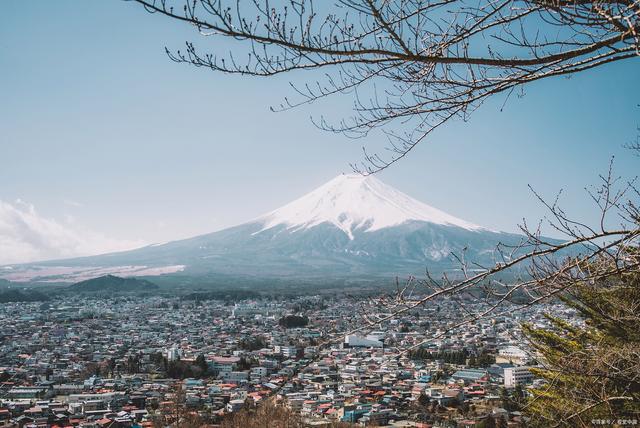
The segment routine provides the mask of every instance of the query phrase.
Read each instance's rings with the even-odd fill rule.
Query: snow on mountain
[[[369,232],[399,225],[409,221],[422,221],[439,225],[456,226],[471,231],[488,230],[479,226],[453,216],[414,199],[386,184],[374,177],[351,174],[352,175],[340,175],[304,196],[257,219],[258,222],[263,222],[264,226],[258,233],[284,224],[291,232],[310,228],[323,223],[332,224],[343,231],[353,240],[353,230]]]

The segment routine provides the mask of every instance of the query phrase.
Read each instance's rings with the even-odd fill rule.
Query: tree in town
[[[565,294],[560,296],[567,306],[574,309],[580,316],[580,322],[570,322],[551,314],[547,315],[550,326],[542,328],[525,324],[524,332],[540,355],[541,367],[532,370],[544,380],[545,384],[532,390],[532,396],[524,410],[532,417],[532,426],[591,427],[595,419],[618,420],[638,419],[640,415],[640,305],[640,269],[632,272],[625,272],[595,281],[579,281]],[[600,263],[610,263],[609,256],[604,256]],[[593,269],[591,265],[584,265],[583,269]]]
[[[287,328],[291,328],[304,327],[308,325],[309,321],[308,317],[304,316],[296,315],[286,315],[281,317],[278,322],[281,327]]]
[[[170,426],[177,428],[201,428],[207,426],[204,420],[196,413],[188,409],[186,405],[186,392],[181,382],[177,382],[171,386],[170,403],[167,407],[163,408],[152,414],[152,421],[154,428],[162,428]]]
[[[467,362],[467,365],[470,367],[476,367],[477,365],[477,361],[475,355],[472,354],[469,358]]]
[[[502,387],[499,391],[500,399],[501,402],[503,407],[504,408],[509,411],[512,410],[510,406],[511,402],[509,394],[506,388]]]
[[[196,365],[201,371],[203,375],[207,373],[208,371],[208,364],[204,356],[205,355],[199,354],[201,355],[198,355],[195,361]]]
[[[266,337],[261,335],[257,335],[259,336],[254,336],[243,338],[239,341],[238,345],[240,349],[251,351],[259,350],[268,346],[268,341]]]
[[[496,428],[497,426],[495,418],[490,414],[489,414],[479,422],[478,427],[479,428]]]
[[[476,361],[477,361],[478,366],[483,367],[487,367],[496,362],[496,358],[495,355],[485,350],[483,350],[478,357]]]
[[[116,370],[117,364],[116,359],[112,357],[107,360],[107,362],[108,372],[111,378],[113,378]]]
[[[506,416],[500,416],[496,421],[496,428],[508,428],[508,423],[505,417]]]
[[[250,370],[251,368],[255,363],[253,359],[242,356],[238,362],[237,364],[238,370],[244,371],[245,370]]]
[[[290,428],[304,426],[303,419],[299,414],[288,407],[277,403],[269,399],[259,406],[247,406],[238,412],[224,419],[221,424],[221,428],[263,428],[268,426],[270,428]],[[327,422],[324,426],[331,428],[345,428],[352,425],[335,422]]]
[[[92,376],[100,376],[101,372],[100,365],[94,362],[88,362],[83,369],[80,374],[83,378],[88,378]],[[4,372],[0,372],[0,382],[6,381],[11,376]]]
[[[430,401],[431,401],[429,396],[427,396],[423,391],[418,398],[418,403],[421,407],[425,407],[429,405]]]
[[[141,371],[142,363],[141,356],[138,354],[128,355],[127,360],[125,366],[127,373],[131,374],[140,373]]]
[[[522,403],[523,401],[527,396],[526,392],[521,383],[517,383],[512,392],[512,396],[514,401],[518,403]]]

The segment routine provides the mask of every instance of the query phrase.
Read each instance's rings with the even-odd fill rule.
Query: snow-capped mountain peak
[[[353,230],[374,231],[401,224],[410,221],[422,221],[440,225],[455,226],[474,231],[486,229],[453,216],[414,199],[384,183],[375,177],[352,174],[338,176],[304,196],[255,220],[263,223],[263,228],[258,233],[282,224],[292,231],[306,229],[325,223],[329,223],[344,231],[353,240]]]
[[[280,208],[252,221],[215,232],[181,240],[119,253],[18,266],[0,273],[0,277],[18,281],[41,281],[70,282],[111,273],[121,275],[123,271],[129,276],[176,275],[176,283],[182,284],[186,278],[204,278],[208,281],[227,281],[234,278],[243,283],[272,284],[273,278],[283,284],[316,283],[320,284],[361,282],[371,285],[375,278],[381,279],[407,275],[423,275],[426,267],[434,275],[460,270],[459,261],[451,254],[464,254],[466,259],[485,266],[495,263],[497,243],[516,246],[522,242],[522,236],[489,230],[457,218],[416,200],[372,177],[344,175],[335,178],[308,194]]]

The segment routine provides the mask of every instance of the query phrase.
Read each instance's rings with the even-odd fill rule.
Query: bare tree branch
[[[568,75],[617,61],[637,58],[640,54],[640,3],[632,0],[483,0],[479,3],[466,0],[346,0],[317,4],[310,0],[130,0],[141,4],[146,10],[194,26],[203,37],[226,37],[238,41],[238,48],[230,52],[221,51],[212,43],[213,53],[203,53],[191,42],[187,42],[185,51],[166,51],[172,60],[221,72],[257,76],[270,76],[298,70],[326,70],[321,79],[294,90],[301,99],[290,102],[287,98],[279,109],[287,109],[341,93],[354,94],[354,116],[335,123],[322,119],[315,121],[319,127],[356,138],[366,136],[373,129],[384,128],[389,144],[384,155],[364,149],[364,159],[352,167],[363,174],[375,173],[400,160],[436,128],[454,118],[464,119],[488,98],[501,93],[509,94],[530,82],[555,76]],[[373,94],[363,99],[360,94]]]

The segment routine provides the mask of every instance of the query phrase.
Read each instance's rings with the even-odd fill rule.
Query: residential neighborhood
[[[159,296],[67,297],[44,302],[4,303],[0,309],[0,427],[167,427],[183,418],[196,418],[202,426],[216,426],[234,414],[269,401],[299,414],[308,426],[320,427],[339,422],[361,426],[442,427],[522,426],[519,404],[537,381],[531,369],[538,363],[519,330],[522,320],[544,326],[544,313],[550,311],[571,318],[570,310],[560,305],[548,304],[496,314],[454,329],[461,317],[459,301],[445,299],[410,311],[365,330],[358,307],[373,313],[380,309],[364,300],[344,295],[332,297],[321,295],[239,300],[206,300]],[[480,311],[490,303],[479,300],[465,304]]]

